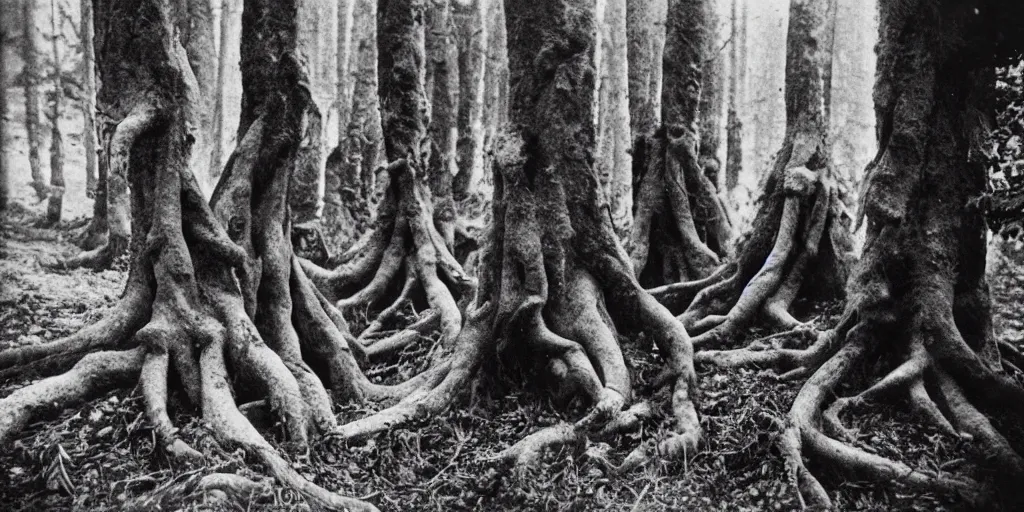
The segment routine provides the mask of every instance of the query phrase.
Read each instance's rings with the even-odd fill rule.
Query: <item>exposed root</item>
[[[341,264],[331,271],[325,271],[306,261],[302,262],[302,268],[327,299],[337,302],[337,307],[343,311],[372,309],[388,304],[359,337],[366,338],[377,332],[420,291],[425,295],[427,306],[438,314],[444,343],[452,343],[462,326],[462,317],[457,301],[470,298],[475,285],[452,255],[451,249],[435,224],[429,188],[412,164],[403,159],[392,163],[388,168],[390,184],[380,207],[375,225],[353,248],[340,258]],[[391,295],[400,277],[403,283],[396,297]]]
[[[95,352],[84,357],[69,371],[63,374],[47,378],[19,389],[0,401],[0,446],[6,446],[16,434],[33,420],[48,412],[54,412],[79,402],[87,400],[113,388],[129,384],[137,377],[142,367],[144,353],[140,348],[126,351]]]
[[[786,170],[784,187],[785,193],[773,247],[758,270],[747,281],[743,275],[750,266],[742,262],[733,275],[699,293],[680,318],[690,331],[702,333],[692,340],[696,349],[715,348],[738,334],[760,313],[784,329],[791,329],[802,325],[787,311],[799,292],[811,265],[816,261],[827,230],[841,204],[837,185],[828,178],[800,167]],[[836,254],[829,235],[830,255]],[[758,244],[748,242],[748,247],[756,248]]]

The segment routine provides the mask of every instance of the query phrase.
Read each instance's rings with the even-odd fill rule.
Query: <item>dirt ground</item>
[[[558,421],[558,412],[543,398],[512,388],[473,393],[467,402],[444,416],[382,435],[365,444],[336,449],[317,446],[293,465],[321,486],[368,500],[387,511],[424,510],[791,510],[799,508],[782,462],[774,451],[775,418],[784,418],[799,384],[778,382],[769,371],[699,369],[705,447],[690,460],[649,466],[626,475],[609,476],[596,464],[580,462],[572,448],[549,454],[537,475],[514,475],[489,458],[541,426]],[[186,467],[168,460],[157,448],[136,391],[126,388],[30,426],[0,456],[0,502],[9,511],[64,510],[149,510],[152,498],[171,486],[212,471],[237,471],[258,479],[262,473],[239,453],[223,451],[180,399],[174,410],[184,438],[210,455],[205,467]],[[70,140],[64,220],[56,229],[33,229],[46,204],[36,202],[31,189],[23,133],[16,130],[8,148],[14,164],[14,206],[0,224],[0,348],[55,339],[100,318],[113,305],[125,282],[124,269],[100,272],[47,270],[38,261],[77,250],[69,242],[91,210],[91,200],[86,199],[78,119],[67,119]],[[970,444],[919,424],[896,402],[857,413],[850,421],[859,431],[858,445],[917,467],[956,473],[976,471],[967,461],[974,457]],[[970,508],[958,498],[908,491],[891,491],[830,473],[828,468],[814,467],[839,508],[846,510],[956,510]],[[1024,331],[1024,275],[1020,262],[997,251],[989,258],[998,335],[1019,345]],[[280,489],[249,506],[248,510],[307,510],[289,491]],[[370,374],[381,380],[416,370],[416,355],[426,350],[416,347]],[[621,437],[611,453],[618,461],[637,443],[657,433],[654,427]],[[214,503],[165,502],[164,510],[234,510]],[[645,355],[634,354],[640,385],[654,377],[654,364]],[[806,306],[806,317],[819,317],[823,326],[837,313],[837,305]],[[0,397],[28,383],[23,379],[0,383]],[[351,418],[366,412],[340,404],[338,414]],[[764,335],[755,328],[747,336]]]

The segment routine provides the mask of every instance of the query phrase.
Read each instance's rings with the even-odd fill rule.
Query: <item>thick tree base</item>
[[[737,266],[721,268],[703,281],[670,285],[652,291],[672,305],[679,305],[692,296],[692,301],[680,317],[689,332],[699,334],[692,339],[696,349],[718,348],[736,336],[760,315],[782,329],[793,329],[802,325],[789,311],[794,300],[804,292],[813,292],[812,298],[835,299],[843,296],[843,286],[850,267],[848,224],[849,217],[841,200],[840,186],[826,171],[813,172],[803,167],[785,169],[782,184],[768,186],[768,190],[780,190],[765,198],[749,239],[742,243]],[[813,283],[813,289],[804,290],[805,283]]]

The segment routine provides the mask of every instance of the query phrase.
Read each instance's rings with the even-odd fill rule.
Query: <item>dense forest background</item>
[[[1015,485],[1024,474],[1024,313],[1024,37],[1011,23],[1023,10],[1010,0],[2,0],[0,7],[0,447],[0,501],[21,510],[681,510],[1017,510],[1024,498]]]

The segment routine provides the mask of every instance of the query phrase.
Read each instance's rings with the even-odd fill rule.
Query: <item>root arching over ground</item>
[[[736,269],[718,273],[693,299],[680,318],[694,337],[694,345],[697,349],[717,347],[733,338],[760,316],[784,328],[795,328],[799,323],[789,311],[797,296],[825,299],[841,298],[851,262],[852,245],[849,230],[850,218],[844,202],[846,187],[842,172],[832,164],[828,116],[824,101],[831,58],[820,40],[828,26],[827,6],[824,2],[795,1],[790,4],[790,25],[788,30],[786,99],[787,129],[785,140],[762,187],[763,192],[750,235],[739,244]]]
[[[806,457],[843,471],[853,472],[884,483],[962,494],[969,501],[1014,493],[1024,473],[1021,440],[1007,435],[1006,426],[1018,424],[1024,416],[1024,390],[1011,372],[1019,371],[1002,359],[1012,360],[1016,351],[1003,349],[994,339],[989,308],[989,292],[985,277],[986,227],[981,212],[970,203],[984,191],[985,167],[971,134],[979,120],[968,113],[986,111],[992,90],[991,70],[966,68],[964,63],[983,61],[968,56],[991,47],[975,39],[986,30],[974,31],[982,23],[967,5],[935,7],[927,2],[912,0],[887,5],[880,10],[883,27],[875,99],[882,132],[879,153],[869,169],[863,206],[868,225],[865,251],[848,285],[846,311],[834,329],[819,333],[804,328],[797,331],[813,340],[808,349],[785,348],[762,342],[742,349],[698,352],[697,360],[722,366],[757,366],[779,369],[785,378],[807,378],[790,409],[777,443],[805,505],[830,507],[829,495],[803,461]],[[954,477],[926,468],[916,468],[853,446],[853,432],[845,426],[847,415],[879,399],[898,397],[926,424],[971,444],[983,467],[996,475],[983,478]],[[882,376],[863,385],[855,380],[861,369],[884,368]],[[951,34],[935,29],[919,31],[918,27],[955,26],[964,33]],[[896,56],[908,56],[900,67],[882,64]],[[834,399],[851,384],[861,391]]]

